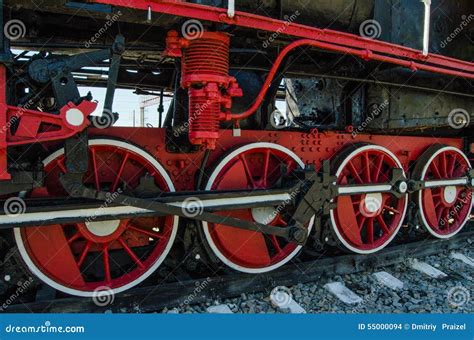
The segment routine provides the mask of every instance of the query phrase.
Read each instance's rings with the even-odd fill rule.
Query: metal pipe
[[[228,9],[227,14],[229,18],[234,18],[235,14],[235,0],[228,0]]]
[[[429,54],[430,31],[430,20],[431,4],[431,0],[421,0],[424,4],[425,9],[424,18],[424,24],[423,45],[423,55],[426,56]]]

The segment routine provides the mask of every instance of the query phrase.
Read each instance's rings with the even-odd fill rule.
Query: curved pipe
[[[301,39],[290,44],[284,48],[275,61],[270,71],[262,88],[255,101],[249,109],[241,113],[229,115],[230,120],[241,120],[247,118],[257,111],[257,110],[261,105],[271,85],[280,66],[283,61],[291,51],[299,47],[306,46],[316,47],[326,50],[357,56],[367,61],[374,60],[393,64],[412,69],[414,71],[420,70],[438,73],[453,76],[464,77],[474,79],[474,74],[458,71],[428,65],[374,53],[369,50],[362,50],[318,41],[309,39]]]

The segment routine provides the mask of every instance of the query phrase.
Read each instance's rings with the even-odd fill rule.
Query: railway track
[[[465,243],[467,239],[474,237],[474,230],[470,224],[466,231],[449,240],[427,239],[389,247],[375,254],[369,255],[346,255],[323,258],[311,261],[289,265],[272,272],[258,275],[232,274],[216,277],[206,277],[199,280],[188,280],[154,286],[136,288],[115,296],[98,298],[76,298],[70,297],[58,299],[46,300],[9,306],[7,311],[11,313],[98,313],[107,311],[116,312],[134,310],[138,312],[153,312],[184,305],[204,303],[211,300],[219,300],[237,297],[245,293],[253,293],[267,291],[277,286],[289,286],[317,281],[322,278],[337,275],[353,274],[382,267],[390,266],[407,261],[410,258],[419,258],[461,248]]]

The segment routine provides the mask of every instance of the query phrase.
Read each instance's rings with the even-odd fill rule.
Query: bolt
[[[403,181],[402,181],[398,183],[398,191],[403,194],[407,192],[408,188],[408,186],[407,182]]]
[[[4,281],[9,282],[11,280],[11,276],[9,275],[5,275],[4,277]]]

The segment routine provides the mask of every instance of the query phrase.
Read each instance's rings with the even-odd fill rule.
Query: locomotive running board
[[[99,201],[69,198],[64,200],[52,199],[27,199],[13,198],[24,208],[16,213],[12,212],[8,213],[7,204],[8,200],[1,203],[5,208],[0,215],[0,230],[16,227],[50,226],[48,225],[80,222],[142,217],[168,215],[151,210],[137,207],[120,205],[115,200],[115,194],[111,193],[107,201]],[[152,201],[172,206],[185,211],[187,205],[192,204],[199,209],[213,211],[246,209],[256,207],[271,207],[286,204],[293,200],[290,190],[277,189],[277,190],[240,191],[226,192],[192,192],[164,195],[154,199]]]

